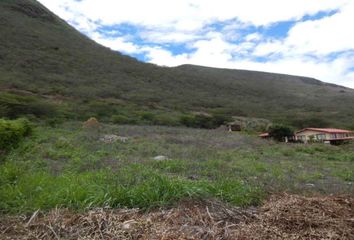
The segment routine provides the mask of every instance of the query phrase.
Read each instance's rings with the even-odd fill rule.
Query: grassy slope
[[[270,193],[285,191],[300,193],[341,193],[354,194],[354,188],[350,182],[354,182],[354,149],[352,144],[338,147],[320,144],[309,145],[279,144],[261,140],[255,137],[241,134],[235,134],[217,130],[201,130],[184,128],[104,125],[100,130],[83,130],[80,123],[72,122],[56,128],[41,126],[36,128],[32,137],[24,141],[19,148],[9,154],[0,165],[0,213],[32,212],[37,209],[50,209],[58,206],[80,209],[105,206],[118,207],[140,207],[145,208],[173,204],[184,198],[215,197],[236,205],[246,206],[257,204]],[[115,134],[129,138],[127,142],[104,143],[97,140],[105,134]],[[168,156],[169,160],[160,161],[152,159],[158,155]]]
[[[192,111],[227,112],[233,114],[267,118],[280,121],[313,118],[323,119],[330,122],[331,126],[348,127],[353,124],[354,114],[354,90],[327,84],[308,78],[267,73],[237,70],[218,69],[186,65],[174,68],[166,68],[144,63],[112,51],[97,44],[85,37],[33,0],[0,1],[0,89],[23,95],[33,95],[42,98],[46,102],[51,102],[74,115],[79,112],[79,116],[93,115],[100,111],[112,115],[122,108],[137,109],[159,109],[163,112],[171,111],[175,112]],[[93,108],[92,104],[97,104],[99,98],[100,109]]]

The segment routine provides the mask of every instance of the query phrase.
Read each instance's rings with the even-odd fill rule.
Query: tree
[[[289,138],[293,137],[294,135],[293,131],[290,127],[282,125],[274,125],[269,128],[269,136],[274,139],[278,141],[284,141],[286,137]]]

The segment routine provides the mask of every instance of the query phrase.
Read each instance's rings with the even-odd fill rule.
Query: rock
[[[119,136],[112,134],[110,135],[105,135],[99,139],[101,142],[108,143],[113,143],[117,141],[119,141],[124,142],[124,143],[128,141],[128,138],[126,137]]]
[[[130,139],[127,137],[118,136],[118,139],[116,139],[124,143],[128,141]]]
[[[161,155],[154,157],[153,159],[158,161],[162,161],[170,159],[169,158],[165,156]]]
[[[198,176],[196,175],[191,175],[187,177],[189,178],[187,179],[194,180],[198,180]]]
[[[129,221],[125,221],[122,225],[122,227],[124,230],[128,230],[134,227],[134,224],[135,226],[138,222],[134,220],[127,220]]]
[[[100,128],[100,124],[96,118],[92,117],[90,118],[86,121],[83,124],[83,128],[88,129],[98,129]]]
[[[307,184],[305,184],[305,186],[310,187],[315,187],[315,184],[309,183]]]

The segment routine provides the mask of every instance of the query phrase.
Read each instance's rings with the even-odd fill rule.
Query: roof
[[[268,137],[269,135],[269,133],[262,133],[257,136],[261,137]]]
[[[301,130],[300,130],[295,133],[298,133],[303,132],[308,130],[309,131],[314,131],[328,133],[353,133],[352,131],[340,129],[330,128],[306,128]]]

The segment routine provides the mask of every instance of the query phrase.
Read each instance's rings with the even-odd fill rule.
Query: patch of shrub
[[[8,118],[13,119],[27,115],[33,115],[37,117],[53,117],[59,114],[55,106],[40,99],[36,97],[32,96],[22,96],[9,93],[0,93],[0,116]]]
[[[138,114],[137,114],[142,121],[145,122],[150,123],[154,122],[155,118],[155,114],[151,112],[141,111],[142,112],[138,112]]]
[[[178,117],[177,118],[174,114],[169,115],[165,113],[155,112],[141,111],[137,111],[139,112],[133,112],[129,113],[129,112],[114,115],[111,117],[111,121],[116,124],[131,124],[152,125],[176,126],[180,125]]]
[[[228,121],[230,121],[231,118],[225,115],[214,115],[198,114],[196,115],[186,115],[181,117],[180,119],[180,123],[188,127],[198,128],[213,129],[214,129],[220,126]]]
[[[285,137],[289,138],[293,137],[294,134],[292,129],[290,127],[282,125],[274,125],[269,128],[269,136],[278,141],[284,141]]]
[[[31,134],[32,130],[32,127],[30,123],[27,119],[23,119],[11,120],[0,119],[0,150],[4,151],[17,147],[18,143],[25,137]]]
[[[290,124],[293,126],[298,128],[301,129],[308,127],[323,128],[330,127],[331,125],[331,123],[326,120],[326,119],[318,117],[312,117],[308,118],[296,118],[292,120],[291,120]]]
[[[122,115],[113,115],[112,118],[112,122],[116,124],[135,124],[139,121],[135,118],[130,116]]]
[[[180,122],[178,121],[178,117],[174,116],[162,115],[157,115],[154,120],[154,124],[158,125],[171,126],[176,126],[180,125]]]

